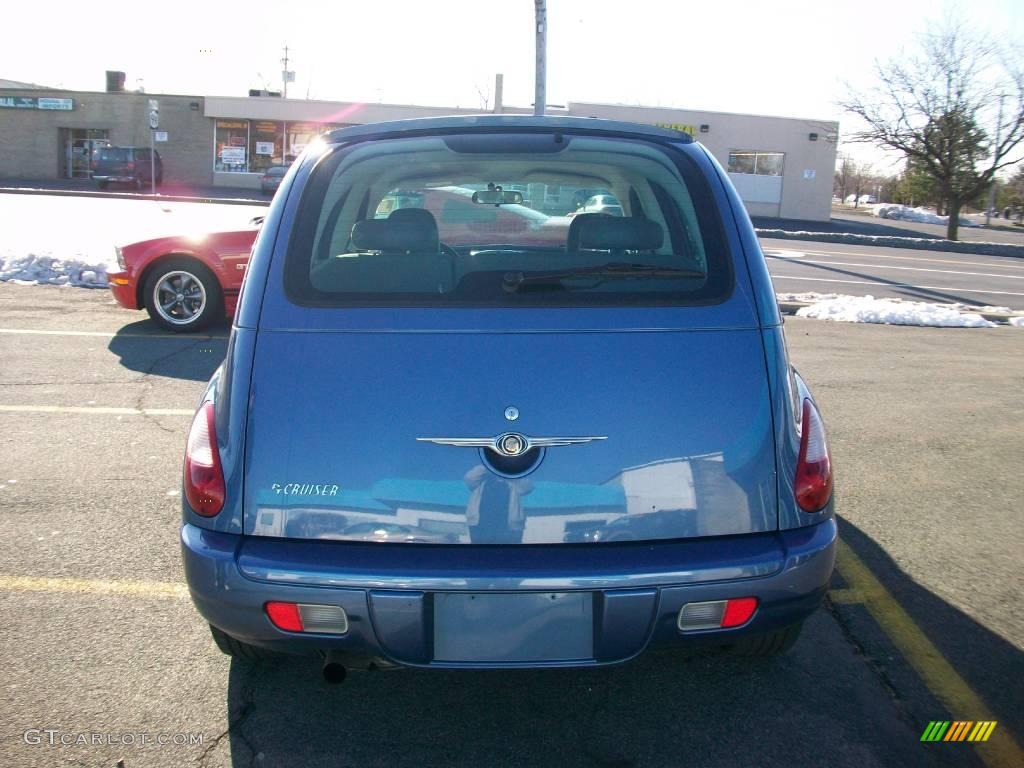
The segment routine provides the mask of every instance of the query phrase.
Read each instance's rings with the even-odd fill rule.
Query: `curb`
[[[120,192],[106,192],[83,190],[54,190],[30,188],[0,187],[0,194],[10,194],[98,198],[109,199],[145,200],[160,202],[208,203],[234,205],[265,206],[270,205],[270,199],[260,200],[241,198],[213,198],[192,196],[151,194]]]
[[[1015,312],[1007,313],[977,311],[969,313],[978,315],[987,320],[998,323],[1002,325],[1009,325],[1009,319],[1017,317],[1024,317],[1024,312]],[[778,305],[781,313],[787,315],[795,315],[799,309],[806,307],[812,306],[814,302],[786,301],[778,301]]]
[[[955,241],[912,237],[864,235],[849,233],[838,233],[782,230],[778,229],[754,229],[759,238],[837,243],[852,245],[868,245],[955,253],[974,254],[1024,258],[1024,245],[1000,243]]]

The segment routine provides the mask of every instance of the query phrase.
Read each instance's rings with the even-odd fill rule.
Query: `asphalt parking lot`
[[[107,291],[0,284],[0,644],[5,665],[0,702],[0,766],[537,766],[983,766],[1023,765],[1024,734],[1024,617],[1020,565],[1024,544],[1024,429],[1024,330],[1006,327],[976,330],[853,325],[787,318],[791,357],[814,388],[831,433],[843,543],[830,601],[811,620],[794,651],[773,661],[742,660],[713,653],[685,657],[663,652],[607,669],[481,673],[408,671],[353,674],[341,687],[324,684],[315,660],[286,660],[259,667],[220,656],[184,590],[177,546],[181,457],[190,413],[225,350],[226,327],[195,338],[163,335],[144,316],[114,306]],[[922,732],[934,720],[998,722],[986,743],[921,742]]]
[[[975,306],[1003,306],[1015,311],[1024,310],[1024,259],[1008,257],[886,247],[777,240],[762,238],[761,243],[776,290],[781,293],[817,292],[901,299],[920,302],[957,303]]]

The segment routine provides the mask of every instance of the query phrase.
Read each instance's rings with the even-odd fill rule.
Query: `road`
[[[1024,651],[1024,612],[1020,607],[1024,482],[1018,466],[1024,451],[1020,386],[1024,376],[1024,331],[1006,327],[976,330],[866,326],[787,318],[792,358],[815,389],[832,435],[844,545],[830,602],[812,618],[794,651],[771,662],[659,653],[619,667],[593,670],[468,673],[417,671],[352,674],[342,687],[324,684],[315,660],[290,659],[259,667],[220,656],[185,593],[178,551],[180,464],[190,411],[225,350],[225,328],[186,339],[159,333],[144,317],[113,306],[107,292],[0,284],[0,655],[5,661],[0,702],[0,766],[154,766],[605,766],[1006,766],[1021,764]],[[989,743],[921,743],[930,720],[997,720]],[[203,744],[154,744],[161,734],[198,734]]]
[[[1002,306],[1024,311],[1024,259],[870,246],[858,246],[782,240],[761,239],[762,244],[777,293],[836,293],[862,296],[895,297],[917,301],[948,303],[954,302],[978,306]]]

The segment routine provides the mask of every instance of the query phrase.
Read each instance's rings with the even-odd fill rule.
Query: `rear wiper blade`
[[[503,278],[503,289],[511,293],[525,285],[559,283],[563,280],[578,278],[593,278],[599,282],[609,279],[652,278],[684,279],[689,278],[704,278],[708,275],[703,270],[669,267],[647,264],[614,262],[607,264],[581,268],[527,275],[522,272],[506,272]]]

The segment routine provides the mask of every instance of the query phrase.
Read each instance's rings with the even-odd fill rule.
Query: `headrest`
[[[387,219],[372,219],[357,222],[353,227],[351,241],[355,250],[386,251],[398,251],[437,252],[439,248],[438,228],[433,215],[425,209],[408,208],[393,211]]]
[[[661,226],[653,221],[646,219],[613,216],[597,213],[575,215],[569,228],[567,245],[570,252],[582,249],[611,250],[655,250],[663,244],[663,232]]]

